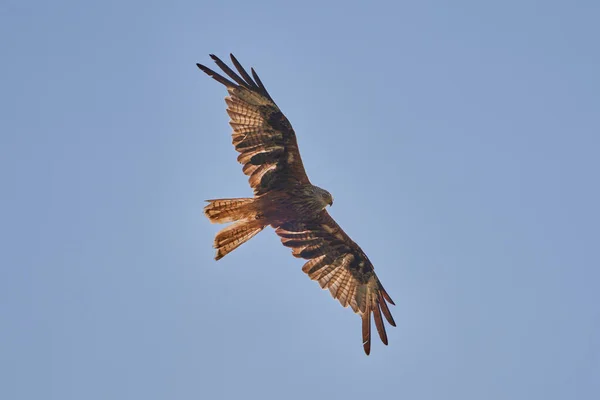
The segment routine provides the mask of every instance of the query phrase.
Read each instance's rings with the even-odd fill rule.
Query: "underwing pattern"
[[[289,121],[277,106],[254,70],[249,74],[232,54],[231,59],[236,72],[216,56],[210,55],[226,77],[203,65],[197,64],[198,68],[226,87],[228,95],[225,99],[232,129],[232,141],[244,174],[248,176],[249,183],[254,192],[254,197],[246,198],[209,200],[204,212],[212,223],[233,223],[219,232],[215,238],[214,246],[217,250],[216,259],[220,259],[257,234],[267,226],[271,226],[280,237],[283,245],[291,249],[293,256],[307,260],[302,269],[311,279],[316,281],[345,307],[349,307],[361,317],[363,347],[366,354],[370,354],[371,342],[371,319],[375,320],[375,327],[382,342],[387,345],[388,341],[384,319],[392,326],[396,326],[388,306],[394,303],[375,274],[373,265],[361,248],[345,233],[326,210],[326,205],[332,205],[333,199],[330,193],[312,184],[307,175],[299,152],[295,133]]]

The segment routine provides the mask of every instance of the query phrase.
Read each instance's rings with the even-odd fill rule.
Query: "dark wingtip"
[[[388,345],[388,340],[387,335],[383,321],[380,306],[379,304],[375,304],[373,308],[373,314],[377,331],[379,335],[382,342],[386,345]]]
[[[201,63],[196,63],[196,66],[202,71],[208,75],[212,77],[214,76],[215,72],[213,71],[209,68],[204,65],[200,64]]]
[[[389,324],[395,327],[397,325],[396,324],[388,307],[386,303],[386,299],[385,292],[386,291],[382,290],[379,295],[378,304],[382,312]]]
[[[363,348],[366,355],[369,356],[370,354],[370,340],[364,343],[363,344]]]
[[[232,62],[239,73],[243,79],[252,90],[256,90],[261,91],[260,87],[257,84],[247,72],[243,67],[241,64],[233,54],[234,53],[230,53],[230,57]]]
[[[238,60],[233,54],[234,53],[230,53],[230,58],[234,64],[239,64],[241,65]]]
[[[270,100],[273,102],[275,102],[274,101],[266,89],[260,78],[254,69],[254,68],[251,67],[251,72],[255,82],[256,82],[257,86],[262,90],[264,95]]]
[[[363,348],[367,357],[370,353],[371,345],[371,312],[367,304],[367,310],[363,313],[362,318],[362,330]]]
[[[197,63],[196,62],[196,66],[202,71],[217,81],[229,88],[235,88],[237,85],[217,73],[209,68],[201,64]]]
[[[385,299],[391,304],[395,306],[395,304],[394,302],[389,295],[385,289],[380,284],[381,291]]]
[[[220,64],[224,64],[222,60],[214,54],[210,54],[209,56],[210,56],[212,60],[216,62],[217,64],[222,63]]]

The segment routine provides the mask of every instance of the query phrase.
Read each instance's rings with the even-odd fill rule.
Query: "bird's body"
[[[366,353],[370,353],[370,321],[373,314],[378,333],[384,344],[388,343],[382,316],[394,327],[395,323],[386,303],[394,304],[376,276],[372,264],[360,247],[343,231],[326,210],[326,206],[333,204],[333,198],[329,192],[311,184],[305,171],[298,149],[295,133],[290,123],[274,102],[255,72],[250,76],[232,55],[231,59],[239,75],[214,55],[210,56],[232,81],[198,63],[200,69],[227,87],[230,96],[226,97],[227,111],[231,119],[233,145],[239,153],[238,160],[243,165],[243,172],[249,176],[249,182],[254,191],[254,197],[210,200],[204,211],[212,223],[233,223],[216,234],[214,246],[217,250],[216,259],[220,259],[256,235],[267,226],[271,226],[280,237],[283,245],[291,248],[294,256],[308,260],[301,269],[312,279],[318,281],[322,288],[327,288],[344,307],[350,306],[362,319],[363,346]]]
[[[331,196],[328,192],[318,187],[311,184],[298,184],[290,187],[289,190],[275,190],[258,197],[259,211],[269,225],[276,227],[288,221],[294,221],[311,220],[317,217],[319,213],[332,203]]]
[[[219,234],[215,240],[215,248],[217,248],[217,259],[221,258],[248,240],[266,226],[277,228],[289,221],[312,221],[318,219],[319,213],[332,203],[331,195],[326,191],[316,186],[309,184],[296,184],[291,186],[286,190],[273,190],[253,198],[242,198],[209,200],[209,205],[205,207],[204,213],[212,222],[221,223],[238,221],[236,230],[224,230],[228,235]],[[253,227],[252,231],[259,230],[250,236],[246,236],[247,232],[239,228],[244,226]]]

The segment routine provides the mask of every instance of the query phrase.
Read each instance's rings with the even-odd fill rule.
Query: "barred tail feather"
[[[204,208],[205,215],[209,218],[212,223],[222,223],[233,222],[239,220],[254,218],[255,212],[253,205],[253,198],[236,198],[234,199],[224,199],[206,200],[210,203]]]
[[[217,261],[253,237],[264,229],[265,225],[258,220],[251,220],[249,221],[239,221],[221,230],[216,236],[214,242],[214,246],[217,250],[215,258]]]

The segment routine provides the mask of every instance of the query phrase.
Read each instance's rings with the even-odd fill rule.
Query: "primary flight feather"
[[[233,133],[232,142],[239,154],[238,158],[254,192],[254,198],[242,198],[208,200],[209,204],[203,210],[212,223],[233,223],[217,233],[214,242],[217,261],[250,239],[269,225],[274,228],[284,246],[290,247],[294,256],[308,260],[302,269],[311,279],[315,280],[345,307],[350,306],[362,319],[363,348],[366,354],[370,354],[371,338],[371,314],[382,342],[387,345],[388,341],[382,314],[391,326],[396,326],[387,304],[394,304],[375,274],[373,266],[364,252],[340,227],[324,208],[334,202],[329,192],[311,184],[305,171],[299,152],[295,133],[290,123],[277,106],[254,70],[249,74],[232,54],[231,59],[237,73],[214,55],[210,56],[229,79],[201,64],[197,64],[198,68],[226,87],[229,94],[225,99]]]

